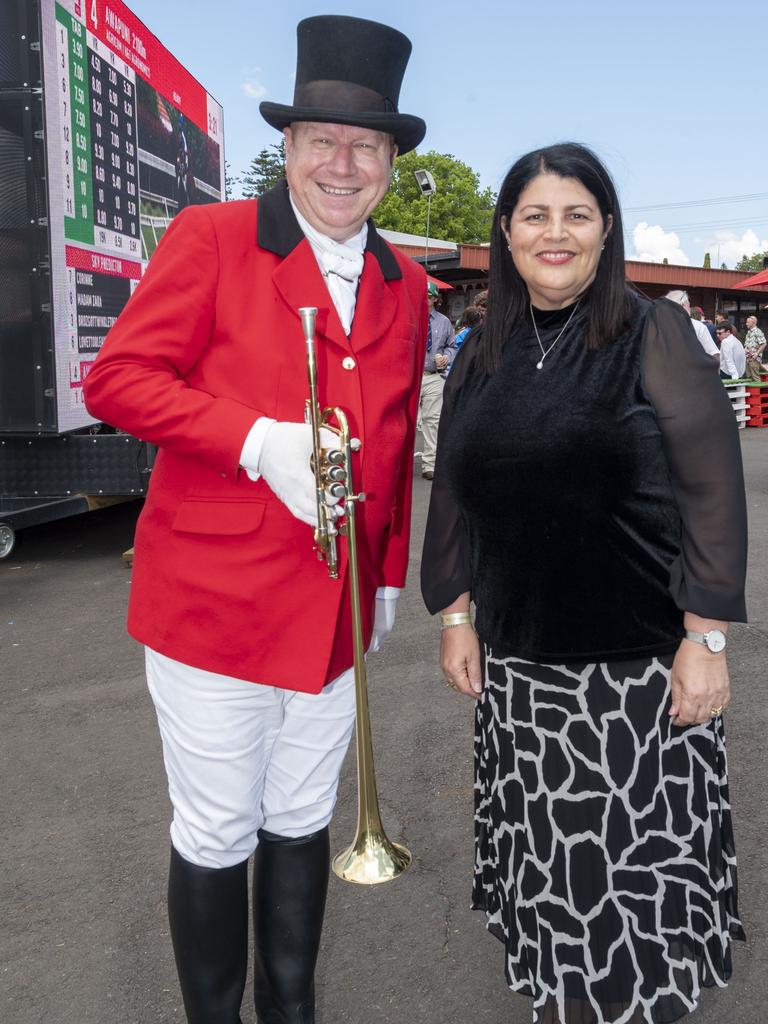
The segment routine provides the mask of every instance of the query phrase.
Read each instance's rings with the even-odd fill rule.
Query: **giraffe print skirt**
[[[724,986],[731,974],[731,940],[745,938],[737,910],[737,883],[722,716],[698,727],[671,727],[668,717],[671,657],[597,664],[543,665],[512,658],[498,659],[485,647],[485,691],[477,706],[475,745],[475,865],[472,908],[486,911],[488,929],[504,943],[506,980],[513,990],[533,997],[533,1024],[660,1024],[680,1019],[696,1007],[701,986]]]

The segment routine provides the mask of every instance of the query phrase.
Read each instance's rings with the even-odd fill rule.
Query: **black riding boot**
[[[328,828],[307,836],[290,840],[261,830],[255,856],[253,885],[255,966],[254,979],[255,1003],[259,1024],[314,1024],[314,971],[319,948],[326,898],[330,857]]]
[[[189,1024],[239,1024],[239,1013],[246,979],[248,955],[248,910],[247,861],[229,868],[216,869],[198,866],[187,861],[172,847],[169,876],[168,901],[170,929],[184,1004]]]

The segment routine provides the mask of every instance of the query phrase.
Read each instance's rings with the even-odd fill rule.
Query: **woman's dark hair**
[[[594,153],[586,147],[575,143],[561,143],[528,153],[515,162],[505,177],[497,201],[491,234],[488,303],[482,340],[478,354],[481,370],[490,375],[501,365],[503,349],[511,332],[528,312],[529,296],[525,283],[511,259],[501,221],[508,222],[523,190],[541,172],[578,180],[596,199],[604,222],[612,215],[612,225],[599,260],[596,276],[582,302],[582,308],[587,317],[585,343],[588,348],[599,348],[611,343],[620,335],[634,308],[634,299],[626,281],[622,218],[615,186],[608,172]]]

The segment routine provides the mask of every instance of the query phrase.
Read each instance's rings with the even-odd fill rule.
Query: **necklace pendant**
[[[539,360],[541,361],[537,362],[536,367],[537,370],[541,370],[543,367],[543,360]]]

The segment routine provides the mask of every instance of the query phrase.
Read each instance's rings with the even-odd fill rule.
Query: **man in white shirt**
[[[720,376],[724,379],[736,380],[744,377],[746,369],[746,355],[743,345],[731,332],[733,327],[729,321],[725,320],[719,323],[716,330],[716,334],[720,345]]]
[[[714,359],[719,360],[719,355],[717,347],[705,325],[700,321],[691,317],[691,306],[687,292],[680,290],[672,290],[667,293],[665,297],[670,300],[682,306],[691,318],[691,323],[695,333],[705,352]]]

